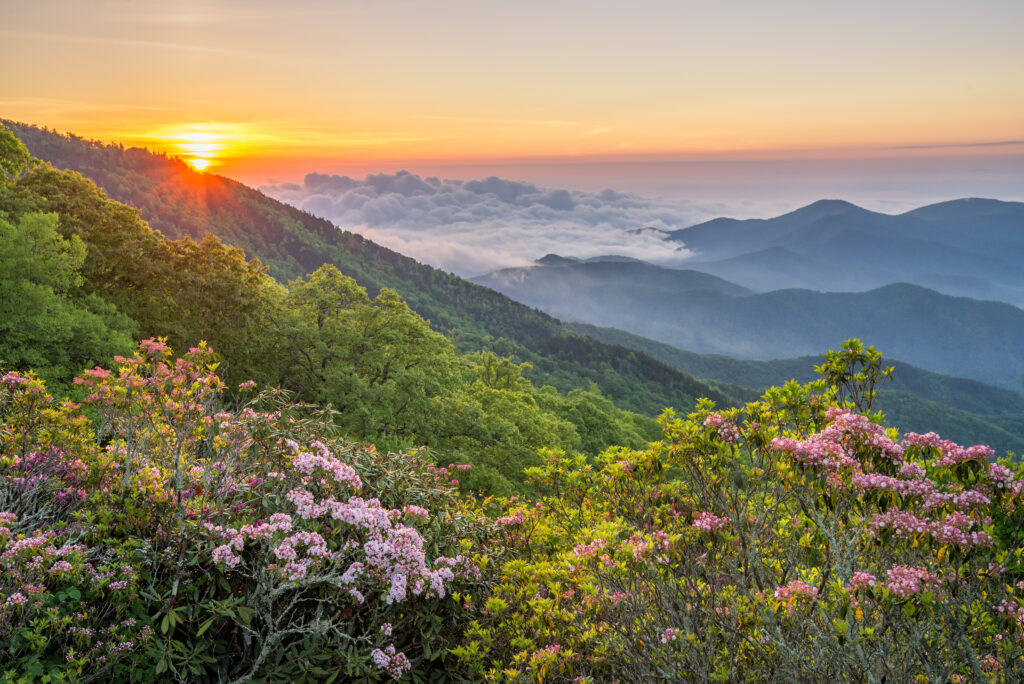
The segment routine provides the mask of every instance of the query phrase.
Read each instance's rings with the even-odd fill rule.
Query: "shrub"
[[[1013,681],[1024,677],[1024,568],[1021,564],[1022,486],[1010,465],[991,462],[992,450],[982,446],[965,448],[933,435],[898,435],[877,415],[861,413],[873,398],[874,384],[886,374],[876,352],[852,344],[822,367],[828,379],[804,386],[791,383],[742,408],[719,412],[707,400],[685,419],[663,414],[664,439],[645,450],[610,449],[595,464],[554,451],[530,474],[547,494],[534,506],[521,506],[500,520],[523,556],[504,565],[503,579],[456,653],[480,679],[566,681]]]
[[[217,357],[202,344],[177,360],[161,340],[146,340],[132,358],[116,358],[117,370],[93,368],[76,379],[86,395],[82,405],[55,403],[35,377],[8,373],[0,399],[3,410],[2,492],[0,560],[0,670],[14,676],[49,675],[52,681],[199,679],[288,681],[398,678],[412,668],[426,675],[448,671],[450,649],[482,601],[492,558],[501,558],[501,548],[484,546],[495,527],[478,507],[460,497],[450,469],[436,467],[420,451],[386,454],[340,437],[332,412],[292,403],[285,394],[271,389],[252,397],[251,382],[229,393],[216,374]]]

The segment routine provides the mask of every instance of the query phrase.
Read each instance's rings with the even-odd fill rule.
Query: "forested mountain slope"
[[[554,318],[517,303],[496,292],[420,263],[226,178],[194,171],[181,161],[146,151],[99,143],[5,120],[4,125],[23,141],[33,155],[60,168],[74,170],[92,180],[115,199],[137,208],[144,220],[170,238],[213,235],[261,260],[277,280],[295,278],[330,262],[367,289],[371,297],[387,286],[396,290],[410,306],[464,350],[486,349],[533,364],[526,375],[537,384],[549,384],[563,391],[595,384],[620,406],[653,416],[666,406],[688,409],[699,395],[727,399],[716,390],[645,355],[595,341],[569,329]]]
[[[521,376],[526,367],[488,352],[459,353],[450,340],[413,312],[394,290],[384,288],[374,297],[330,263],[284,286],[265,274],[261,265],[208,233],[199,243],[188,237],[172,241],[148,226],[134,209],[107,197],[94,183],[75,172],[58,170],[36,159],[8,132],[0,129],[0,373],[8,383],[35,382],[32,374],[45,379],[53,390],[78,402],[88,398],[74,377],[85,367],[88,377],[110,377],[101,366],[114,364],[119,374],[131,364],[125,358],[139,338],[144,355],[169,355],[168,346],[205,356],[234,399],[242,402],[256,384],[319,407],[347,438],[371,442],[388,451],[425,446],[437,462],[465,465],[460,487],[494,494],[526,491],[523,469],[540,464],[539,449],[553,446],[593,457],[612,444],[640,448],[658,435],[654,419],[622,410],[592,389],[582,388],[563,394],[551,387],[537,387]],[[172,371],[165,363],[156,363],[152,370],[163,378]],[[131,403],[134,392],[120,398]]]
[[[968,443],[987,443],[1002,453],[1009,450],[1019,454],[1024,453],[1024,394],[968,379],[931,372],[900,361],[890,361],[894,370],[893,381],[882,386],[879,391],[879,405],[891,423],[906,431],[928,432],[942,426],[942,432],[953,439]],[[738,403],[755,399],[765,388],[781,385],[789,381],[808,382],[817,378],[814,368],[821,363],[820,355],[765,361],[737,359],[720,355],[698,354],[612,328],[604,328],[583,324],[572,324],[577,330],[606,342],[642,351],[678,369],[703,379],[715,382]]]
[[[824,292],[801,289],[789,289],[753,294],[736,285],[705,274],[663,268],[648,264],[566,264],[549,261],[531,267],[501,271],[479,279],[520,302],[540,307],[570,320],[623,330],[693,352],[763,360],[814,354],[854,337],[867,340],[894,358],[940,373],[971,378],[1015,390],[1024,389],[1024,351],[1018,343],[1024,336],[1024,310],[1006,303],[951,296],[908,283],[895,283],[865,292]]]

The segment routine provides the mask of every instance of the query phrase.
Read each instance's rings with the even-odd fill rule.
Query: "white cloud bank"
[[[525,265],[549,253],[582,258],[612,254],[628,256],[658,263],[679,263],[691,255],[674,243],[664,241],[662,231],[679,229],[718,215],[722,207],[702,207],[684,202],[663,202],[608,190],[594,193],[542,188],[532,184],[493,177],[472,181],[444,180],[404,172],[372,174],[360,180],[346,176],[310,173],[302,184],[284,183],[261,186],[263,192],[425,263],[469,277],[505,267]]]

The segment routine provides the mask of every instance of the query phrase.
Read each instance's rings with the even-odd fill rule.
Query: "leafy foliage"
[[[875,353],[854,343],[828,355],[823,371],[842,385],[788,383],[743,408],[717,413],[709,401],[684,420],[666,411],[664,439],[645,450],[609,449],[594,463],[554,450],[530,474],[546,491],[538,505],[515,506],[499,521],[521,556],[505,564],[502,579],[456,653],[481,681],[612,681],[1012,681],[1024,672],[1022,531],[1022,484],[1008,465],[995,463],[987,446],[965,448],[931,434],[908,434],[901,440],[866,411],[876,382],[886,374]]]
[[[132,321],[116,313],[114,307],[95,295],[83,295],[81,270],[85,255],[84,243],[76,237],[66,240],[56,231],[56,217],[51,214],[26,214],[12,223],[0,218],[0,361],[9,367],[26,369],[34,368],[45,377],[67,378],[83,365],[102,360],[131,347]]]
[[[319,681],[327,677],[371,681],[408,671],[444,673],[449,650],[487,585],[485,574],[503,552],[487,542],[493,522],[461,497],[444,469],[436,469],[418,452],[387,454],[341,439],[331,413],[293,404],[276,391],[259,395],[231,410],[211,352],[202,346],[175,360],[164,342],[147,339],[133,357],[119,359],[116,371],[94,368],[78,377],[97,416],[95,434],[74,403],[56,403],[33,376],[7,373],[0,389],[0,428],[5,436],[0,453],[0,635],[0,669],[10,676],[47,676],[52,681],[196,679]]]

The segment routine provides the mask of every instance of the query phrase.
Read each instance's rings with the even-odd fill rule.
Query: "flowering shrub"
[[[501,546],[483,546],[497,526],[458,493],[447,468],[437,468],[419,451],[388,455],[339,437],[331,412],[293,404],[277,390],[255,395],[247,382],[231,395],[216,374],[217,357],[202,344],[177,359],[161,340],[145,340],[132,358],[116,358],[117,369],[88,369],[75,380],[86,395],[81,405],[55,402],[32,375],[6,374],[0,394],[3,444],[0,459],[0,638],[0,673],[49,677],[52,681],[202,679],[286,681],[360,678],[368,680],[400,678],[414,668],[423,673],[448,670],[449,650],[482,602],[491,557],[501,559]],[[92,423],[82,416],[83,407],[96,416]]]
[[[822,365],[827,381],[777,388],[744,408],[718,411],[707,401],[684,420],[666,411],[663,440],[640,450],[612,447],[595,459],[548,448],[528,474],[541,497],[503,502],[501,510],[459,496],[457,476],[466,466],[432,464],[423,452],[385,453],[341,438],[332,411],[294,404],[278,390],[256,393],[248,382],[230,392],[217,377],[217,357],[202,344],[177,359],[161,340],[148,340],[114,369],[92,368],[79,376],[83,405],[55,401],[33,374],[6,373],[0,385],[0,669],[6,679],[64,681],[256,680],[275,681],[430,679],[573,681],[717,680],[1014,681],[1024,677],[1024,487],[1012,462],[994,462],[990,448],[959,446],[932,433],[899,435],[868,410],[881,369],[875,352],[850,345]]]
[[[1022,485],[1012,464],[994,462],[986,446],[963,447],[931,435],[900,435],[868,411],[875,383],[890,372],[879,365],[877,353],[852,344],[827,356],[826,381],[771,389],[758,403],[718,412],[706,401],[686,419],[663,414],[664,439],[643,451],[609,450],[595,463],[552,451],[530,475],[546,494],[534,508],[510,510],[503,520],[508,532],[519,531],[520,558],[504,565],[503,579],[456,654],[484,680],[537,679],[567,681],[808,681],[1015,681],[1024,676],[1024,566],[1021,562],[1024,520]]]

